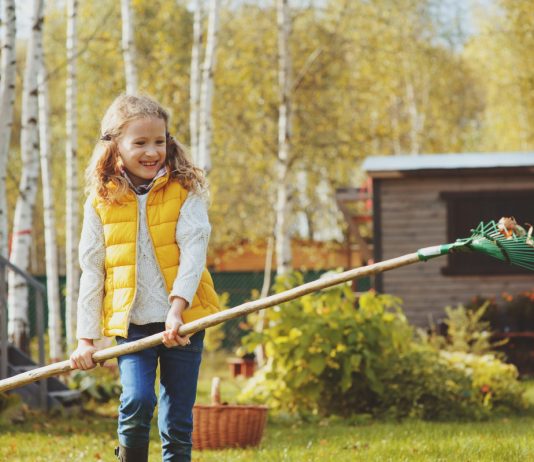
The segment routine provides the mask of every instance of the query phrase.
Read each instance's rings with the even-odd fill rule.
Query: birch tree
[[[2,51],[0,67],[0,114],[2,115],[0,123],[0,255],[7,258],[8,254],[8,213],[6,181],[7,162],[9,151],[11,136],[14,103],[15,99],[16,64],[16,17],[15,2],[12,0],[4,0],[2,4],[2,18],[4,18],[4,24],[2,36]]]
[[[278,57],[279,110],[278,129],[278,152],[276,166],[277,190],[275,235],[276,245],[277,275],[286,274],[291,268],[292,262],[290,229],[289,222],[290,200],[289,168],[290,160],[291,126],[291,60],[289,51],[290,23],[288,0],[277,0]]]
[[[212,124],[213,77],[219,24],[219,12],[220,0],[210,0],[209,4],[207,37],[204,61],[202,68],[202,80],[200,96],[200,123],[199,132],[198,165],[208,174],[211,169],[211,153],[210,153],[212,138]]]
[[[39,167],[38,136],[37,117],[38,119],[37,80],[38,63],[42,46],[42,30],[44,6],[44,0],[33,0],[32,27],[27,47],[27,53],[22,96],[21,147],[22,169],[18,197],[15,210],[13,230],[13,238],[11,262],[24,271],[28,269],[31,244],[31,234],[33,223],[33,212],[38,184]],[[17,347],[27,351],[29,332],[28,303],[28,289],[24,279],[10,271],[8,280],[9,288],[8,302],[9,318],[8,329],[10,338]]]
[[[138,81],[136,64],[136,52],[134,40],[133,18],[133,14],[130,0],[121,0],[122,30],[122,46],[124,65],[125,70],[126,90],[128,94],[136,93],[138,88]]]
[[[76,338],[76,317],[79,282],[78,249],[78,191],[77,158],[77,64],[76,60],[77,52],[77,22],[78,0],[69,0],[67,4],[67,37],[66,41],[67,55],[66,108],[66,232],[66,338],[68,347],[74,346]]]
[[[200,65],[201,61],[202,41],[202,1],[194,1],[194,7],[193,34],[193,41],[191,58],[190,81],[190,147],[192,159],[195,165],[199,165],[198,152],[199,147],[200,101],[201,73]]]
[[[42,54],[39,61],[38,84],[39,128],[41,173],[43,197],[45,252],[48,312],[49,355],[51,363],[63,358],[62,327],[60,309],[58,255],[54,201],[54,196],[52,182],[49,103],[47,76],[44,54]]]

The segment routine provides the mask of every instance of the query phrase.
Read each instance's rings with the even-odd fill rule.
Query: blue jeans
[[[158,424],[162,444],[163,462],[189,462],[191,458],[192,442],[191,438],[193,426],[192,411],[196,396],[197,383],[205,331],[200,331],[193,335],[189,345],[170,348],[161,345],[135,353],[120,356],[118,359],[122,389],[120,400],[118,426],[118,436],[120,444],[126,447],[133,448],[148,446],[149,440],[150,424],[157,401],[154,387],[158,360],[160,364],[160,380]],[[163,331],[165,327],[164,323],[153,323],[145,325],[129,325],[128,338],[116,337],[118,344],[129,342]]]

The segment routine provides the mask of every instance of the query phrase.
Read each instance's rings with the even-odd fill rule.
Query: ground
[[[280,418],[269,421],[259,449],[194,452],[193,460],[200,462],[252,461],[257,462],[286,462],[423,461],[471,461],[475,462],[504,461],[508,462],[534,460],[534,415],[509,418],[477,423],[431,423],[418,421],[382,422],[356,419],[352,421],[333,419],[305,423]],[[91,408],[76,416],[52,416],[31,412],[15,424],[4,417],[0,422],[0,460],[12,462],[21,461],[114,461],[113,450],[116,443],[116,402],[109,405]],[[199,402],[208,402],[211,370],[216,369],[223,378],[222,399],[231,401],[243,382],[229,377],[223,359],[207,357],[199,385]],[[153,428],[149,460],[161,460],[157,430]],[[529,394],[534,397],[534,384],[529,382]],[[218,363],[215,367],[209,361]]]

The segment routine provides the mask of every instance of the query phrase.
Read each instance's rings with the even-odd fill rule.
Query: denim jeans
[[[122,390],[119,409],[118,436],[121,445],[131,448],[147,447],[149,440],[150,424],[157,400],[154,387],[158,360],[160,365],[160,379],[158,425],[162,444],[163,462],[187,462],[191,461],[192,439],[192,410],[196,396],[197,383],[205,332],[201,331],[194,334],[189,345],[170,348],[161,345],[135,353],[124,355],[118,358]],[[118,345],[129,342],[163,331],[165,327],[164,323],[153,323],[145,325],[129,325],[128,338],[116,337]]]

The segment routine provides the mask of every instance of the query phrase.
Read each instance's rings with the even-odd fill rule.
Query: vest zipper
[[[137,292],[137,274],[138,270],[137,266],[138,248],[138,244],[140,224],[140,220],[139,211],[140,209],[138,196],[134,192],[136,200],[136,215],[137,219],[135,247],[136,250],[135,261],[134,277],[135,285],[134,296],[130,305],[128,309],[127,321],[126,326],[126,338],[130,321],[131,313],[133,305],[134,304]],[[167,292],[168,297],[169,291],[167,290],[165,278],[158,259],[156,253],[154,244],[150,230],[148,222],[148,204],[150,196],[155,187],[157,183],[157,181],[153,186],[148,192],[145,206],[146,222],[148,235],[150,240],[153,252],[153,255],[163,280],[164,287]]]
[[[128,330],[130,322],[132,308],[136,298],[137,290],[137,274],[138,270],[137,266],[138,260],[138,243],[140,222],[139,215],[139,200],[136,193],[134,193],[135,198],[136,202],[136,233],[135,246],[135,250],[134,281],[135,286],[134,291],[134,295],[132,301],[129,306],[127,315],[126,324],[126,333],[125,338],[129,337],[128,336]]]
[[[166,281],[160,264],[159,260],[157,256],[155,247],[151,233],[150,227],[148,221],[148,206],[149,196],[148,196],[151,192],[153,190],[150,190],[147,194],[147,200],[146,202],[145,209],[147,229],[148,234],[151,244],[153,252],[153,255],[159,270],[162,278],[164,287],[167,293],[167,299],[170,292],[167,290]]]

